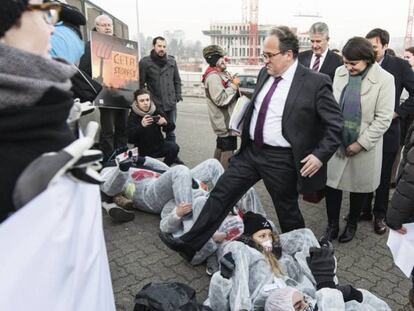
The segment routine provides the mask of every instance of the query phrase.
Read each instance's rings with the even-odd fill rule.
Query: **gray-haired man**
[[[309,30],[309,34],[311,45],[311,50],[309,50],[299,53],[298,58],[299,62],[303,65],[316,71],[326,74],[330,77],[332,82],[334,77],[336,68],[342,65],[342,60],[340,56],[328,49],[329,37],[329,29],[326,23],[320,22],[316,22],[311,26]]]

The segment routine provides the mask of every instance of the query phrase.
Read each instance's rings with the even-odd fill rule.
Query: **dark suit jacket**
[[[331,81],[333,81],[335,74],[336,68],[344,64],[341,57],[333,52],[329,50],[327,51],[326,57],[319,71],[321,73],[327,74],[331,79]],[[299,62],[306,67],[310,68],[310,65],[313,54],[313,50],[308,50],[300,53],[299,52],[298,58]]]
[[[408,114],[414,112],[414,74],[408,62],[400,58],[392,56],[386,54],[381,65],[382,68],[394,76],[395,86],[395,112],[401,117],[393,119],[390,127],[384,135],[383,142],[383,148],[384,152],[397,152],[400,144],[400,118],[402,119],[406,118]],[[400,100],[401,94],[405,87],[410,96],[400,105]]]
[[[343,121],[342,115],[338,105],[333,96],[331,83],[326,75],[318,73],[298,64],[286,101],[282,119],[282,135],[291,145],[298,178],[298,182],[297,187],[298,191],[303,193],[316,191],[322,189],[326,183],[326,163],[338,148],[340,144],[342,135]],[[270,77],[265,67],[259,73],[257,85],[250,104],[246,112],[242,135],[240,153],[250,141],[249,128],[254,106],[255,99],[266,81]],[[300,161],[311,153],[324,163],[321,169],[312,177],[301,178],[300,171],[302,165]]]

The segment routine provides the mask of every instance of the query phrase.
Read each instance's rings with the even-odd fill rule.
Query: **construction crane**
[[[414,0],[409,0],[409,5],[407,23],[406,32],[404,46],[405,49],[411,46],[412,46],[412,33],[414,14]]]
[[[256,65],[259,63],[258,46],[258,0],[243,0],[242,5],[242,20],[244,24],[249,24],[248,43],[248,64],[252,65]]]

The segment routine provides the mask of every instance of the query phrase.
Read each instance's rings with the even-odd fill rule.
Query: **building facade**
[[[269,31],[275,25],[258,25],[258,38],[256,47],[251,47],[249,43],[250,25],[249,23],[212,23],[209,30],[204,30],[202,34],[209,36],[212,44],[216,44],[225,49],[233,64],[248,64],[249,58],[255,55],[260,55],[264,40]],[[305,50],[310,48],[309,34],[298,32],[296,28],[291,28],[298,36],[301,50]],[[252,50],[256,48],[256,53]]]

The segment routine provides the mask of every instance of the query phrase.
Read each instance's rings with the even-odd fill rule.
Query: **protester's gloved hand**
[[[128,171],[131,166],[132,168],[133,162],[132,158],[128,158],[123,161],[119,163],[119,169],[124,172],[128,172]]]
[[[97,184],[102,182],[100,175],[95,171],[100,168],[99,162],[102,158],[102,152],[95,150],[89,150],[92,146],[94,142],[94,137],[99,125],[95,122],[89,122],[85,137],[80,138],[58,152],[46,153],[37,158],[30,163],[21,174],[16,182],[13,194],[13,203],[18,210],[45,190],[63,175],[67,173],[78,180],[90,183]]]
[[[316,247],[311,247],[309,251],[310,256],[306,258],[309,267],[316,281],[318,290],[321,288],[326,287],[335,288],[334,278],[335,276],[335,261],[332,243],[328,242],[323,244],[320,248]]]
[[[282,247],[280,241],[281,240],[277,240],[272,243],[272,253],[277,257],[275,258],[280,259],[282,256]]]
[[[362,292],[354,288],[353,286],[349,285],[340,285],[342,286],[337,286],[337,289],[342,292],[344,300],[344,302],[349,302],[347,301],[355,300],[360,303],[363,301],[363,297]]]
[[[220,270],[222,277],[227,278],[225,279],[230,279],[233,274],[233,272],[235,268],[235,263],[231,252],[227,253],[226,253],[220,261]]]

